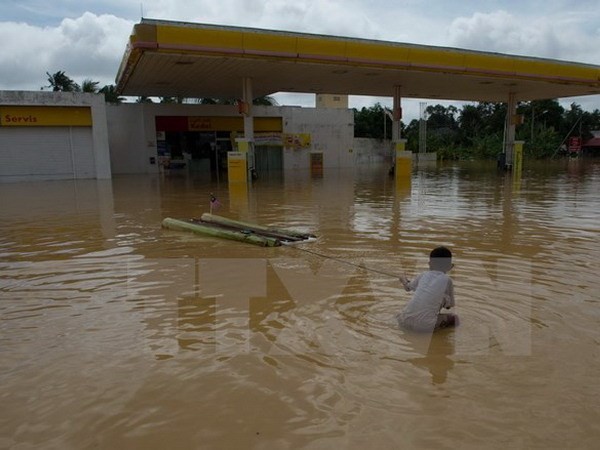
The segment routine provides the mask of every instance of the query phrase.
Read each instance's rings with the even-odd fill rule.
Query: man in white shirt
[[[426,332],[432,332],[438,329],[457,326],[459,317],[454,314],[440,312],[441,308],[449,309],[455,306],[453,284],[452,280],[446,273],[453,268],[451,251],[445,247],[437,247],[430,252],[429,269],[419,275],[410,282],[405,276],[399,277],[406,291],[414,291],[413,296],[401,313],[396,316],[400,326],[413,331]]]

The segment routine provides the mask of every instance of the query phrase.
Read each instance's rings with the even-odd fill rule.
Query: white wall
[[[233,116],[238,114],[237,107],[228,105],[202,105],[143,103],[127,103],[118,105],[107,105],[107,112],[108,132],[110,144],[111,166],[114,174],[130,174],[159,173],[159,164],[151,164],[150,158],[157,159],[156,125],[155,121],[157,116]]]
[[[354,138],[354,148],[355,162],[357,165],[375,163],[390,163],[393,161],[392,154],[393,143],[389,140],[376,139],[370,138]]]
[[[354,165],[353,144],[354,125],[353,120],[353,111],[346,109],[324,109],[289,107],[281,107],[284,123],[283,131],[287,133],[311,133],[311,147],[307,149],[284,149],[284,169],[309,168],[309,152],[323,152],[323,168],[344,167],[350,167]]]
[[[91,100],[92,126],[93,148],[96,171],[96,178],[101,179],[111,179],[110,157],[108,135],[107,119],[105,99],[103,94],[81,94],[87,96]]]
[[[151,166],[144,153],[145,145],[145,135],[143,111],[143,104],[132,104],[110,105],[106,106],[109,142],[111,165],[112,174],[140,174],[158,172],[158,168]]]

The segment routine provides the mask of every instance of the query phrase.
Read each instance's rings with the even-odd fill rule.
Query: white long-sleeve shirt
[[[454,306],[454,293],[452,280],[446,273],[439,271],[431,270],[422,273],[413,280],[407,286],[409,290],[415,291],[412,298],[406,305],[402,312],[397,317],[401,325],[420,331],[433,331],[441,308],[450,308]]]

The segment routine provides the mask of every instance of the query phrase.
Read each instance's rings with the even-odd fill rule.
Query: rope
[[[580,116],[575,123],[571,129],[563,139],[553,154],[551,158],[553,159],[556,155],[560,149],[561,147],[570,135],[571,133],[575,128],[579,122],[581,120],[582,116]]]
[[[358,264],[342,259],[323,254],[318,252],[295,246],[298,244],[292,245],[282,242],[283,245],[293,248],[297,250],[302,251],[322,258],[327,259],[333,260],[344,264],[359,268],[372,272],[384,275],[397,279],[400,277],[396,274],[393,274],[375,269],[367,267],[363,264]]]

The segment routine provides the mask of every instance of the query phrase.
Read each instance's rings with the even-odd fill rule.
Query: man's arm
[[[409,292],[411,290],[410,287],[410,281],[405,274],[401,274],[399,278],[405,290],[405,291]]]
[[[454,294],[453,283],[452,279],[449,278],[448,283],[444,297],[442,305],[444,308],[449,309],[455,306]]]
[[[404,288],[407,292],[416,290],[420,279],[422,274],[417,275],[413,280],[409,280],[406,275],[407,274],[404,274],[400,276],[400,280],[403,285]]]

